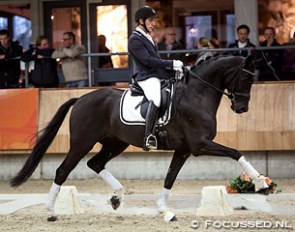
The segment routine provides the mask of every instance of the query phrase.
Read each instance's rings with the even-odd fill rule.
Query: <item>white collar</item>
[[[248,42],[241,43],[243,42],[238,41],[238,46],[239,48],[243,48],[246,47],[247,43]]]
[[[137,28],[136,26],[136,30],[140,32],[142,34],[149,40],[150,40],[153,45],[155,45],[155,44],[150,34],[148,33],[147,33],[138,26]]]

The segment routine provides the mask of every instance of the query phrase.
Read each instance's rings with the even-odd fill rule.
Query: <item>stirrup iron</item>
[[[157,144],[157,139],[155,135],[151,134],[147,136],[144,142],[144,149],[151,150],[156,150],[158,145]]]

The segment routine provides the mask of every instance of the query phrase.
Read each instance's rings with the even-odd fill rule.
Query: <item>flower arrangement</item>
[[[234,177],[226,187],[227,192],[230,193],[234,194],[235,193],[255,193],[255,185],[253,184],[251,179],[248,174],[248,173],[243,172],[240,176]],[[277,186],[277,184],[268,177],[267,176],[265,180],[269,187],[270,193],[274,193]],[[280,191],[275,191],[278,192]]]

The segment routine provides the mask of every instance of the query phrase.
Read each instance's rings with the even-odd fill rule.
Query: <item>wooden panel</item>
[[[66,101],[71,98],[78,97],[83,95],[94,90],[95,89],[66,89],[60,90],[57,89],[53,90],[42,90],[40,96],[39,125],[38,129],[40,130],[44,128],[51,119],[56,112],[59,107]],[[47,152],[50,153],[64,153],[68,151],[69,147],[69,119],[70,111],[69,111],[57,135]]]
[[[230,108],[230,101],[227,97],[223,97],[220,107],[217,113],[217,134],[215,141],[221,144],[244,151],[275,150],[295,150],[295,118],[294,114],[295,94],[295,83],[289,82],[282,83],[258,83],[253,85],[249,107],[249,112],[242,114],[235,114]],[[51,119],[57,110],[59,106],[72,97],[78,97],[94,90],[94,88],[87,88],[83,89],[48,89],[40,90],[38,129],[42,129]],[[69,147],[69,114],[68,114],[48,152],[49,153],[64,153],[68,151]],[[140,152],[142,149],[131,146],[126,150],[129,152]],[[101,145],[97,144],[91,152],[98,152]]]
[[[2,89],[0,92],[0,150],[19,150],[30,149],[34,144],[35,140],[32,136],[36,133],[37,129],[37,115],[38,111],[37,107],[38,103],[38,89],[28,89],[24,90],[20,89]]]
[[[223,108],[226,106],[222,103],[217,114],[218,128],[218,134],[216,138],[216,141],[224,145],[232,147],[241,150],[292,150],[295,148],[294,133],[295,129],[294,104],[295,98],[294,93],[295,83],[269,83],[265,84],[254,84],[251,94],[251,98],[248,112],[237,116],[237,122],[234,117],[229,115],[228,109]],[[232,124],[237,126],[234,132],[228,123],[232,117]],[[222,101],[230,101],[224,97]],[[231,139],[228,138],[229,135]]]
[[[223,97],[221,104],[217,113],[217,134],[215,141],[221,144],[240,150],[291,150],[295,149],[295,120],[294,113],[295,83],[270,83],[262,84],[253,84],[249,106],[249,112],[242,114],[235,114],[230,107],[230,101],[227,97]],[[61,104],[71,97],[78,97],[95,89],[69,89],[65,90],[41,90],[40,105],[39,129],[41,129],[51,118]],[[48,152],[53,153],[60,153],[67,152],[69,145],[69,130],[68,115],[60,130]],[[143,151],[141,149],[130,146],[126,151],[133,152]],[[91,152],[99,152],[100,146],[99,143]]]

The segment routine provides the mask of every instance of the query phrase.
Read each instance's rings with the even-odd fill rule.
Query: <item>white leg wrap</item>
[[[45,205],[45,207],[46,207],[48,211],[50,211],[54,212],[54,207],[56,199],[60,190],[61,186],[58,185],[53,182],[52,186],[51,187],[49,192],[47,201]]]
[[[252,181],[255,185],[255,190],[256,192],[260,190],[260,189],[264,189],[269,187],[265,181],[265,177],[264,176],[259,174],[255,168],[246,160],[244,156],[242,156],[239,160],[238,162],[241,164],[244,169],[249,175],[249,176],[252,180]]]
[[[104,181],[109,185],[110,185],[112,189],[116,192],[122,189],[123,187],[119,181],[107,170],[105,169],[103,169],[99,174]]]
[[[249,174],[250,178],[254,180],[254,179],[258,178],[259,174],[260,175],[254,167],[246,160],[244,156],[242,156],[238,161],[247,173]]]
[[[158,212],[161,213],[165,211],[167,211],[167,203],[169,196],[170,192],[171,191],[165,188],[163,188],[162,193],[161,191],[160,197],[157,202]]]
[[[260,176],[253,181],[253,182],[255,185],[255,192],[258,192],[259,190],[269,188],[269,187],[265,180],[266,178],[262,175],[260,175]]]

